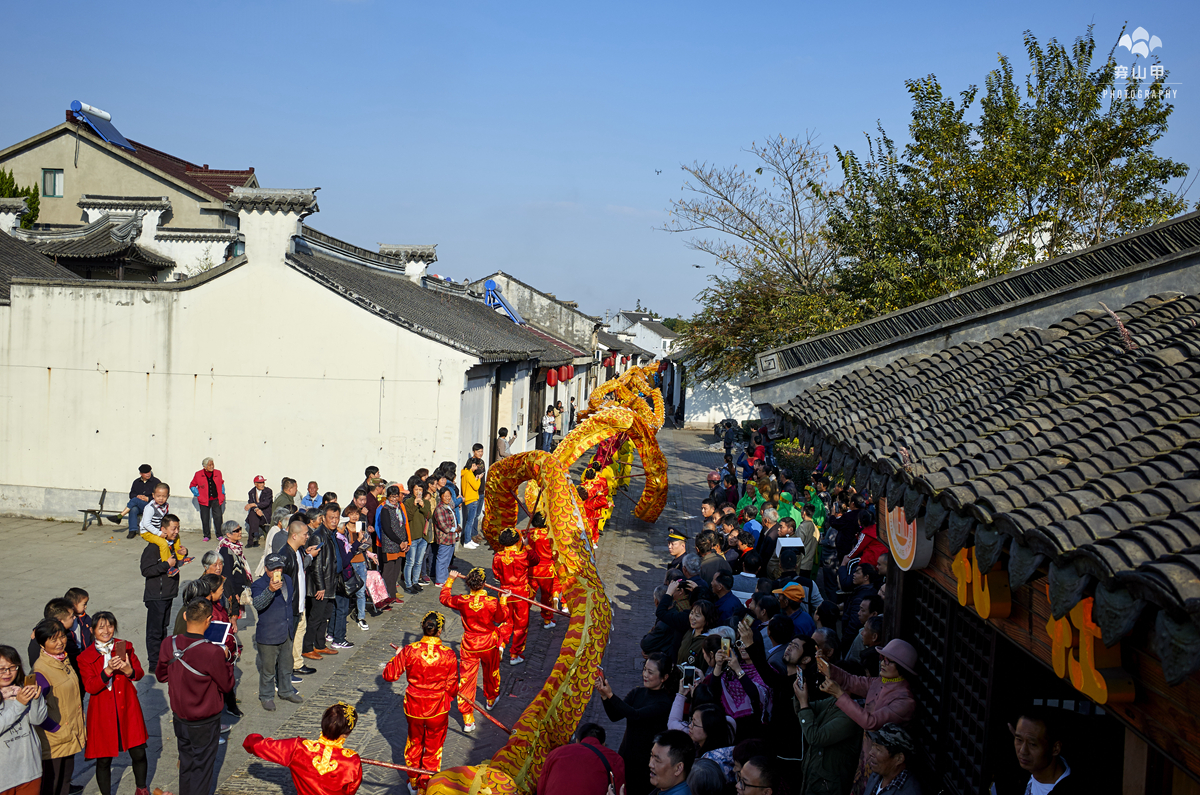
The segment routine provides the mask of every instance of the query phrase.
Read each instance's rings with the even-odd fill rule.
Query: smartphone
[[[116,659],[125,660],[127,653],[127,648],[125,640],[118,640],[114,642],[111,657]]]
[[[742,620],[742,625],[748,629],[752,627],[754,622],[754,619],[752,615],[747,614]]]
[[[24,687],[36,686],[37,682],[36,675],[34,674],[30,674],[24,677]]]
[[[721,650],[726,654],[730,654],[730,641],[728,637],[722,636],[721,643]]]
[[[272,583],[277,583],[281,582],[282,576],[282,571],[278,569],[271,572],[271,579]]]

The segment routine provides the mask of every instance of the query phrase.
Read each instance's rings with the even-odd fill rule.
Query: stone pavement
[[[257,705],[252,626],[243,629],[242,708],[246,716],[237,722],[219,755],[218,794],[292,792],[287,770],[250,757],[240,748],[241,739],[253,732],[276,737],[317,736],[323,709],[339,700],[356,705],[360,721],[347,744],[365,757],[402,764],[406,727],[401,705],[403,683],[384,683],[381,670],[394,653],[389,643],[400,645],[417,640],[419,615],[438,606],[436,589],[427,586],[424,592],[371,622],[369,633],[350,626],[346,636],[358,646],[315,664],[320,670],[299,686],[306,703],[295,705],[277,700],[279,711],[267,714]],[[93,595],[89,611],[111,609],[122,623],[120,636],[130,640],[143,653],[145,612],[141,602],[142,582],[136,568],[143,542],[93,529],[81,534],[78,524],[0,518],[0,540],[8,552],[0,570],[0,641],[24,650],[45,601],[78,584]],[[721,450],[710,451],[711,435],[697,431],[663,429],[658,440],[668,460],[670,485],[666,509],[654,526],[630,515],[640,491],[640,479],[633,479],[629,497],[617,495],[615,510],[596,553],[599,570],[613,605],[614,623],[604,667],[614,690],[621,696],[641,683],[640,637],[653,626],[652,589],[662,581],[667,526],[684,529],[693,537],[699,529],[699,503],[707,493],[705,475],[720,464]],[[510,727],[544,684],[558,654],[567,624],[564,618],[554,629],[543,630],[535,608],[523,666],[502,665],[502,691],[493,716]],[[165,687],[146,679],[139,688],[150,732],[151,786],[174,790],[176,754]],[[492,756],[508,738],[502,731],[481,717],[475,734],[463,733],[461,717],[453,710],[443,760],[444,767],[478,763]],[[398,772],[368,766],[362,793],[403,792]],[[583,717],[607,727],[609,747],[618,747],[625,726],[608,722],[598,698],[593,697]],[[464,572],[471,566],[490,568],[491,553],[485,547],[459,552],[457,567]],[[134,787],[126,756],[114,763],[117,795],[131,795]],[[75,782],[87,784],[85,795],[97,792],[91,767],[78,756]],[[185,533],[185,543],[196,557],[215,544],[202,544],[197,533]],[[462,623],[449,616],[444,637],[456,647]],[[61,575],[47,578],[50,561]]]

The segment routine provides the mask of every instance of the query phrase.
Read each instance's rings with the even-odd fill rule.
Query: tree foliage
[[[26,197],[27,214],[22,218],[21,227],[27,229],[31,228],[36,221],[39,214],[40,194],[36,185],[24,188],[17,185],[13,172],[0,168],[0,198]]]
[[[947,95],[934,75],[905,82],[913,101],[908,143],[901,154],[883,129],[868,141],[866,158],[837,149],[846,182],[832,200],[829,233],[839,250],[837,289],[855,308],[848,324],[908,306],[1013,270],[1074,251],[1173,217],[1186,209],[1186,200],[1168,188],[1170,181],[1187,176],[1187,166],[1154,153],[1173,108],[1167,97],[1166,72],[1152,80],[1116,81],[1115,47],[1101,64],[1095,65],[1096,45],[1090,28],[1068,48],[1053,38],[1043,46],[1028,30],[1023,37],[1031,71],[1020,87],[1007,57],[987,76],[983,95],[973,84],[955,98]]]
[[[973,84],[956,95],[947,94],[935,75],[905,82],[913,103],[907,144],[900,148],[880,125],[862,155],[835,147],[844,182],[829,185],[826,160],[813,139],[778,138],[747,150],[763,164],[751,171],[702,163],[686,166],[685,198],[673,202],[667,231],[700,234],[689,241],[690,248],[712,255],[722,267],[697,298],[703,307],[681,334],[679,345],[688,349],[700,380],[736,379],[753,371],[756,353],[859,322],[1160,222],[1187,210],[1187,201],[1169,185],[1187,176],[1187,165],[1155,153],[1173,110],[1165,68],[1156,74],[1144,61],[1139,64],[1149,75],[1119,79],[1114,47],[1098,62],[1092,27],[1069,46],[1052,39],[1043,44],[1028,30],[1023,38],[1030,71],[1022,81],[1003,54],[981,90]]]
[[[748,171],[736,165],[723,167],[703,162],[680,166],[687,175],[683,198],[673,202],[667,232],[703,234],[687,241],[690,248],[714,257],[721,270],[697,298],[706,309],[690,319],[676,345],[691,352],[699,380],[716,380],[740,376],[752,370],[756,352],[773,342],[790,338],[801,329],[818,329],[829,312],[825,309],[836,258],[825,237],[828,161],[813,137],[787,138],[781,136],[746,149],[760,165]]]

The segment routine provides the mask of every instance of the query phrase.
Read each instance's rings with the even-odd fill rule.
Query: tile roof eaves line
[[[1117,278],[1123,277],[1189,257],[1200,255],[1200,245],[1143,262],[1122,270],[1104,273],[1082,280],[1070,283],[1011,302],[988,307],[973,314],[959,317],[945,323],[916,330],[902,336],[891,337],[869,346],[849,349],[842,353],[819,360],[798,368],[783,370],[769,377],[752,378],[739,384],[744,387],[760,386],[794,375],[823,367],[831,363],[862,356],[875,351],[904,343],[911,343],[930,336],[937,336],[950,329],[973,322],[982,317],[1028,303],[1032,303]],[[829,338],[856,327],[852,326],[758,354],[760,356],[793,348],[805,343],[823,338]],[[865,323],[870,323],[883,318],[877,318]]]
[[[890,318],[899,317],[929,305],[941,302],[948,298],[969,294],[984,286],[999,284],[1013,279],[1025,274],[1033,273],[1070,260],[1082,257],[1093,252],[1123,244],[1135,238],[1151,234],[1159,234],[1171,227],[1194,220],[1200,220],[1200,209],[1152,226],[1144,228],[1118,238],[1107,240],[1089,247],[1047,261],[1034,264],[945,294],[848,327],[764,351],[759,355],[764,355],[790,349],[804,342],[832,337],[849,329],[869,326]],[[1143,263],[1139,263],[1139,266],[1109,273],[1123,273],[1133,271]]]
[[[127,290],[132,289],[146,290],[151,292],[174,291],[180,292],[192,289],[221,276],[248,262],[246,256],[242,255],[234,259],[216,266],[196,276],[183,280],[158,283],[102,280],[80,278],[71,280],[65,279],[49,279],[30,277],[14,277],[10,283],[38,286],[61,286],[74,287],[85,286],[91,288]]]
[[[387,321],[453,349],[479,358],[483,361],[502,361],[507,360],[502,358],[491,358],[500,354],[478,350],[405,319],[373,302],[358,295],[336,283],[333,279],[318,273],[289,256],[287,260],[289,266],[353,303]]]

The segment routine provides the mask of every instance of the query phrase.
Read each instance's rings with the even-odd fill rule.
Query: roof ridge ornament
[[[418,261],[430,264],[437,261],[436,244],[380,244],[379,251],[380,255],[397,258],[405,263]]]
[[[321,188],[303,189],[274,189],[234,187],[225,204],[236,211],[288,212],[297,213],[304,217],[319,211],[315,193]]]

